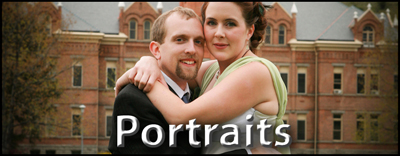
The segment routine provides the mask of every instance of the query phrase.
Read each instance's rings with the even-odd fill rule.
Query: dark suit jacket
[[[192,147],[189,143],[189,131],[184,130],[185,126],[183,124],[183,131],[178,131],[176,139],[177,147],[169,147],[169,125],[161,113],[151,102],[148,98],[147,95],[140,90],[136,86],[129,84],[124,87],[118,95],[115,100],[113,113],[112,120],[112,132],[110,137],[109,144],[108,148],[111,153],[116,154],[132,154],[136,153],[157,154],[176,154],[180,153],[185,154],[197,154],[201,153],[201,148],[196,148]],[[116,132],[117,126],[117,115],[129,115],[133,116],[137,118],[139,123],[139,128],[138,132],[134,135],[129,136],[125,136],[124,147],[117,147],[117,136]],[[160,146],[155,148],[147,147],[142,141],[141,135],[144,128],[151,124],[156,124],[162,127],[164,131],[164,142]],[[151,141],[155,141],[157,138],[157,134],[153,129],[150,133],[149,137]],[[129,122],[125,122],[125,130],[129,130],[133,126]]]
[[[201,148],[194,148],[189,143],[189,131],[184,130],[177,133],[176,141],[177,145],[176,147],[169,147],[169,125],[161,113],[150,101],[145,93],[144,93],[135,86],[131,84],[126,85],[118,95],[115,100],[112,121],[112,131],[108,148],[111,153],[116,154],[140,154],[144,153],[149,154],[197,154],[201,154]],[[124,147],[117,147],[117,136],[116,132],[117,126],[117,115],[129,115],[134,116],[138,119],[139,125],[139,129],[135,135],[125,136]],[[159,147],[155,148],[148,147],[143,144],[141,136],[142,131],[146,126],[151,124],[156,124],[162,127],[164,131],[164,142]],[[246,150],[241,149],[223,153],[226,154],[247,154]],[[151,130],[149,137],[151,141],[155,141],[157,138],[157,133]],[[125,125],[124,130],[129,130],[133,126],[128,121]],[[197,136],[195,140],[200,141],[201,138]],[[175,94],[171,87],[168,88]]]

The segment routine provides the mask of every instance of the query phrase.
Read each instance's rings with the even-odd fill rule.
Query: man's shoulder
[[[128,84],[121,90],[115,99],[115,104],[119,104],[122,103],[127,104],[125,103],[130,103],[134,102],[135,103],[149,103],[150,101],[146,94],[135,86],[136,85],[130,84]]]
[[[124,96],[134,97],[139,96],[143,96],[147,97],[147,95],[141,90],[137,88],[138,87],[132,84],[129,84],[122,88],[122,89],[119,93],[116,98]]]

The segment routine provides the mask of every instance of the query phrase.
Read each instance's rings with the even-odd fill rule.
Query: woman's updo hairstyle
[[[261,2],[232,2],[238,5],[241,9],[242,11],[242,15],[245,19],[246,27],[249,28],[254,24],[255,27],[254,32],[251,38],[250,37],[249,48],[253,51],[263,40],[267,25],[266,17],[265,16],[266,10],[264,6]],[[201,10],[202,20],[204,26],[205,18],[205,12],[209,2],[205,2],[202,7]]]

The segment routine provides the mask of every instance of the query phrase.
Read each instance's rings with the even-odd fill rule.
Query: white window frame
[[[112,119],[112,115],[113,111],[112,109],[106,109],[105,116],[105,135],[108,139],[111,135],[111,133],[109,137],[107,134],[107,125],[108,125],[107,121],[107,117],[110,116],[111,116]]]
[[[357,69],[356,82],[356,94],[363,95],[367,94],[366,93],[366,71],[365,73],[366,69],[364,68],[359,68]],[[364,82],[363,86],[364,92],[362,93],[358,93],[358,82],[359,84],[358,80],[358,76],[359,74],[363,74],[364,76]]]
[[[278,45],[286,45],[286,26],[284,24],[280,24],[282,25],[279,25],[278,30]],[[283,35],[283,43],[281,43],[279,42],[280,36],[280,28],[283,27],[284,34]]]
[[[128,29],[129,33],[128,31],[129,36],[129,40],[137,40],[138,25],[138,21],[136,19],[133,19],[129,20],[128,26],[129,25]],[[135,29],[134,30],[135,34],[134,38],[132,38],[131,33],[131,21],[134,21],[135,23]]]
[[[281,74],[287,74],[287,79],[286,86],[287,84],[286,88],[288,92],[289,88],[289,66],[280,66],[279,69]]]
[[[106,89],[113,89],[114,87],[108,87],[108,69],[110,69],[114,68],[115,70],[115,75],[114,80],[117,81],[117,62],[115,61],[107,61],[106,64],[105,78],[106,80],[105,79],[106,84],[105,85]],[[114,81],[114,86],[115,86],[116,81],[115,83]]]
[[[297,93],[300,94],[306,94],[307,92],[307,67],[297,67]],[[299,90],[299,80],[298,82],[299,78],[299,74],[305,74],[305,78],[304,89],[304,93],[300,93]]]
[[[77,88],[81,88],[83,85],[83,66],[81,62],[77,62],[72,68],[72,87]],[[74,67],[77,66],[81,66],[81,86],[74,86],[74,74],[75,70]]]
[[[296,134],[297,132],[297,138],[295,138],[299,141],[306,141],[307,139],[307,114],[297,114],[297,130]],[[298,132],[299,130],[298,121],[304,121],[304,140],[300,140],[298,139],[299,135],[298,135],[299,133]]]
[[[152,22],[150,20],[146,19],[143,24],[143,40],[147,40],[151,40],[151,34],[152,36],[151,32]],[[146,22],[149,22],[149,30],[148,28],[149,34],[149,38],[147,39],[145,37],[146,31],[147,31],[145,26]]]

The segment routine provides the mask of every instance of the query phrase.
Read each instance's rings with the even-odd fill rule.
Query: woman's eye
[[[227,22],[227,24],[226,25],[230,27],[236,26],[236,24],[232,22]]]
[[[213,21],[209,21],[208,20],[207,25],[215,25],[217,24]]]

